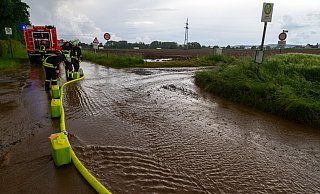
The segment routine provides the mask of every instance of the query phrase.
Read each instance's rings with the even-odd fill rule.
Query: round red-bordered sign
[[[283,32],[279,34],[279,40],[283,41],[287,38],[287,34]]]
[[[106,40],[110,40],[111,36],[109,33],[105,33],[104,36],[105,41]]]

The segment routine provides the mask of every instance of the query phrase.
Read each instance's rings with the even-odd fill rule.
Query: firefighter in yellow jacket
[[[43,63],[45,58],[46,50],[46,48],[44,44],[41,44],[39,48],[39,51],[41,55],[41,62]]]
[[[45,90],[50,90],[50,82],[51,84],[52,85],[57,85],[57,74],[56,69],[58,69],[60,63],[61,63],[66,60],[65,59],[64,55],[61,54],[61,51],[56,52],[58,53],[49,56],[45,58],[43,64],[45,71],[46,76],[45,81]]]
[[[73,45],[73,47],[71,51],[71,62],[74,68],[74,71],[77,72],[79,71],[80,63],[82,60],[82,56],[81,49],[78,44],[78,42],[75,42]]]
[[[64,54],[65,58],[65,63],[64,61],[65,67],[66,72],[68,71],[66,70],[72,71],[71,57],[72,45],[71,43],[67,41],[67,42],[64,43],[62,47],[62,54]]]

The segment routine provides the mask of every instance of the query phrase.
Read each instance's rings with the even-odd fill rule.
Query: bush
[[[9,49],[9,42],[4,40],[0,40],[0,57],[4,57],[7,56]]]
[[[27,55],[26,51],[24,47],[20,42],[15,40],[11,40],[11,46],[14,56],[19,58],[24,57]],[[0,57],[11,57],[10,45],[10,41],[8,40],[0,40]]]
[[[19,67],[23,64],[27,63],[28,59],[28,56],[26,50],[23,45],[19,42],[14,40],[11,40],[11,44],[13,53],[13,59],[10,50],[10,42],[7,40],[0,40],[0,70],[7,69],[15,68]]]

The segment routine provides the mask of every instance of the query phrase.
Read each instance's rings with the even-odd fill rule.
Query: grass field
[[[200,87],[209,92],[229,99],[264,111],[269,112],[303,123],[320,128],[320,56],[307,54],[284,54],[282,55],[275,55],[267,58],[258,70],[258,65],[247,59],[234,59],[223,63],[217,70],[211,71],[201,71],[196,74],[195,79],[195,83]]]
[[[209,66],[216,65],[222,62],[229,62],[234,59],[230,57],[212,55],[199,57],[186,60],[175,60],[163,62],[144,62],[142,55],[122,55],[103,52],[96,53],[89,51],[83,50],[83,56],[84,60],[90,61],[98,64],[110,67],[117,68],[131,68],[136,67],[145,68],[168,67],[188,67]]]
[[[134,67],[140,65],[144,63],[143,58],[140,56],[121,55],[121,56],[115,54],[107,53],[97,53],[90,51],[83,50],[82,54],[84,59],[84,60],[88,61],[102,65],[115,68],[123,68]]]

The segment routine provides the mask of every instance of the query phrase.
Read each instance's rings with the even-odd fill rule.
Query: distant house
[[[307,48],[319,48],[319,44],[315,45],[308,44],[304,47]]]

